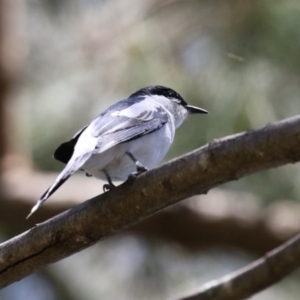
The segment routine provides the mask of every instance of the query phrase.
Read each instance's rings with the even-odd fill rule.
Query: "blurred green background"
[[[53,152],[59,144],[73,136],[75,132],[110,105],[132,93],[142,87],[154,84],[169,86],[179,92],[187,102],[208,109],[209,115],[191,116],[177,132],[175,142],[164,161],[197,148],[210,141],[242,131],[258,128],[274,121],[298,114],[300,109],[300,4],[298,0],[273,1],[261,0],[243,1],[239,0],[162,0],[129,1],[113,0],[27,0],[25,15],[26,68],[18,112],[27,126],[26,131],[29,135],[32,159],[36,168],[47,171],[59,171],[63,166],[52,159]],[[112,238],[50,267],[40,276],[35,275],[9,287],[0,295],[0,299],[21,299],[16,290],[30,294],[32,299],[170,299],[205,282],[243,266],[254,258],[253,254],[221,246],[214,249],[204,249],[192,255],[176,245],[160,242],[152,242],[132,235]],[[263,172],[223,185],[224,189],[248,192],[260,197],[264,206],[283,199],[298,201],[300,194],[300,169],[297,164]],[[282,299],[297,299],[300,291],[298,276],[254,297],[255,300]]]

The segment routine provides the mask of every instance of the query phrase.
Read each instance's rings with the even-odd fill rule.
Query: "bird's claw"
[[[103,187],[103,192],[106,192],[111,190],[115,188],[116,187],[112,184],[104,184]]]
[[[137,170],[136,172],[132,172],[128,177],[127,181],[131,182],[131,181],[135,180],[138,176],[147,171],[148,171],[148,169],[142,165],[141,166],[137,166]]]
[[[131,173],[128,177],[127,181],[130,182],[134,181],[138,175],[138,172],[135,172]]]
[[[149,169],[144,166],[139,162],[136,163],[137,170],[138,171],[133,173],[137,173],[136,175],[138,176],[139,175],[147,171],[149,171],[147,170]]]

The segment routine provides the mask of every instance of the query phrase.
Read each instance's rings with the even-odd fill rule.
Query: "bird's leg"
[[[116,187],[115,186],[114,184],[113,184],[111,179],[109,175],[105,169],[104,172],[104,173],[107,179],[108,183],[109,184],[104,184],[103,187],[103,191],[105,192],[110,190]]]
[[[135,177],[149,170],[147,169],[149,168],[147,168],[138,161],[132,154],[133,153],[127,152],[126,153],[129,157],[135,164],[136,165],[137,171],[132,173],[130,176],[131,177]]]

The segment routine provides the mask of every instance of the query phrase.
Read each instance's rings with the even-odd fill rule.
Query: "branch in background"
[[[286,241],[300,231],[300,206],[297,202],[287,200],[276,203],[267,208],[263,208],[254,196],[244,193],[229,192],[218,189],[214,189],[206,196],[194,197],[162,211],[157,214],[130,228],[130,233],[138,234],[144,238],[155,239],[159,239],[165,242],[177,243],[187,251],[198,251],[204,248],[222,245],[229,245],[257,255],[262,255]]]
[[[268,253],[263,257],[257,260],[245,267],[237,271],[223,277],[218,280],[214,280],[206,284],[199,292],[187,297],[182,298],[179,300],[234,300],[247,299],[257,292],[261,291],[282,279],[293,271],[299,267],[300,251],[300,234],[299,234],[279,247]]]
[[[128,227],[146,218],[161,209],[193,195],[205,193],[210,189],[218,185],[265,169],[299,161],[300,157],[299,147],[300,139],[300,115],[267,126],[261,129],[240,134],[215,141],[189,154],[139,176],[135,181],[128,182],[109,192],[96,197],[65,212],[0,245],[0,286],[3,287],[30,274],[37,269],[75,253],[95,243],[101,239]],[[293,262],[282,274],[286,275],[300,265],[300,254],[296,251],[290,251],[290,257]],[[262,286],[259,279],[252,286],[254,293],[259,290],[258,286]],[[281,277],[275,272],[273,283]]]

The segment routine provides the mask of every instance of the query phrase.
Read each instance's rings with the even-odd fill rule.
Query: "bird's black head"
[[[187,105],[186,101],[182,98],[180,94],[177,93],[177,92],[170,88],[158,85],[152,85],[154,86],[149,86],[141,89],[134,93],[135,94],[130,95],[130,97],[134,97],[146,95],[151,96],[151,95],[164,96],[164,97],[177,101],[179,105],[180,104],[184,106],[188,106]]]
[[[187,104],[187,103],[177,92],[170,88],[158,85],[152,85],[154,86],[149,86],[141,89],[131,95],[130,96],[129,98],[133,97],[146,96],[163,96],[175,102],[179,105],[181,105],[187,110],[189,114],[197,114],[201,113],[202,114],[206,114],[207,112],[206,110],[193,106]]]

